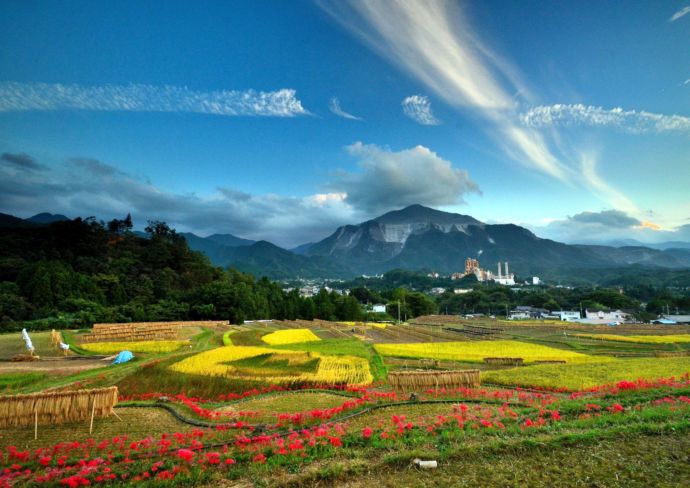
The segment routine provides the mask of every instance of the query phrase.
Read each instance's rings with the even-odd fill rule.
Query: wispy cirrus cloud
[[[597,157],[593,154],[582,151],[581,154],[581,171],[583,177],[590,187],[597,191],[598,195],[605,195],[607,200],[616,208],[631,213],[636,214],[640,213],[639,208],[624,194],[613,187],[600,176],[597,167]]]
[[[379,2],[318,0],[321,7],[335,19],[383,56],[399,66],[423,83],[439,97],[457,109],[471,109],[488,123],[489,133],[511,158],[563,181],[569,180],[570,171],[551,151],[543,137],[539,132],[520,123],[517,105],[513,98],[514,93],[529,94],[530,90],[523,85],[516,69],[485,46],[465,19],[461,10],[444,1],[409,1]]]
[[[676,12],[669,18],[669,22],[674,22],[677,20],[690,13],[690,6],[686,6]]]
[[[361,122],[362,118],[351,114],[343,110],[341,107],[339,99],[333,96],[329,102],[329,108],[332,113],[340,117],[350,120],[357,120]]]
[[[243,91],[226,90],[204,91],[191,90],[185,87],[163,85],[157,86],[140,84],[120,85],[85,86],[73,84],[23,83],[13,82],[0,82],[0,112],[21,111],[83,110],[102,111],[163,112],[183,112],[231,116],[291,117],[309,114],[297,97],[295,90],[285,89],[269,92],[251,90]]]
[[[537,106],[521,114],[521,120],[528,127],[576,126],[613,127],[617,129],[632,133],[665,132],[683,132],[690,133],[690,117],[675,115],[667,115],[643,111],[627,110],[620,108],[607,109],[602,107],[579,104],[557,104],[548,106]]]
[[[431,108],[431,104],[427,96],[413,95],[405,98],[401,103],[404,114],[416,122],[422,125],[439,125],[440,121],[434,116]]]

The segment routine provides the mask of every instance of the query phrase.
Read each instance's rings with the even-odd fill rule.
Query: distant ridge
[[[8,214],[0,213],[0,227],[25,227],[34,226],[31,222]]]
[[[512,224],[486,224],[470,216],[441,211],[419,205],[412,205],[357,224],[341,226],[325,239],[287,250],[266,241],[255,241],[230,234],[213,234],[205,238],[192,233],[180,233],[187,241],[191,249],[204,253],[214,265],[224,267],[232,266],[246,272],[275,279],[310,278],[348,278],[363,274],[376,274],[395,269],[419,270],[424,269],[447,273],[463,271],[466,257],[478,258],[483,268],[494,270],[498,261],[510,263],[510,269],[520,277],[566,269],[579,269],[585,275],[591,276],[591,270],[644,265],[650,268],[690,268],[690,250],[681,245],[663,251],[642,245],[633,240],[621,240],[620,247],[581,244],[571,245],[540,238],[526,228]],[[0,214],[0,227],[38,226],[69,219],[65,216],[42,213],[25,220],[6,214]],[[143,232],[135,231],[136,235],[147,237]]]
[[[25,220],[33,223],[40,224],[48,224],[56,222],[71,220],[67,217],[63,215],[59,214],[54,214],[43,212],[44,213],[39,213]]]

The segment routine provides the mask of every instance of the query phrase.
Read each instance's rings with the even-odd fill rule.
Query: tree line
[[[146,228],[147,238],[133,234],[131,216],[105,223],[92,218],[58,222],[46,226],[0,228],[0,331],[16,330],[28,324],[33,329],[89,326],[96,322],[116,322],[220,319],[238,323],[251,319],[289,319],[362,320],[364,312],[356,298],[323,290],[313,297],[300,297],[298,291],[284,292],[279,285],[264,278],[259,279],[232,269],[215,268],[203,254],[191,250],[184,239],[164,222],[152,221]]]

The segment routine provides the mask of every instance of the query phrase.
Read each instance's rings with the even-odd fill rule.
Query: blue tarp
[[[134,355],[129,351],[121,351],[117,356],[113,362],[112,364],[119,364],[127,362],[134,358]]]

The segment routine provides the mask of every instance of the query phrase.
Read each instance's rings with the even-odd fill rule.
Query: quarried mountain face
[[[311,246],[306,255],[317,256],[327,256],[366,263],[380,262],[389,260],[401,253],[411,237],[433,232],[448,234],[455,232],[467,233],[470,226],[482,227],[484,224],[469,216],[438,211],[418,205],[414,205],[404,209],[387,213],[377,218],[358,225],[349,225],[340,227],[330,236],[322,241]]]
[[[685,265],[675,256],[649,248],[612,248],[604,246],[583,246],[569,245],[538,237],[529,230],[513,224],[487,225],[469,216],[438,211],[418,205],[414,205],[360,224],[340,227],[332,235],[308,248],[307,255],[329,257],[358,273],[377,273],[396,268],[413,269],[429,268],[442,272],[463,271],[466,257],[478,258],[484,268],[493,269],[498,261],[509,261],[514,272],[525,273],[554,266],[585,267],[613,266],[639,263],[667,267],[677,267]]]

